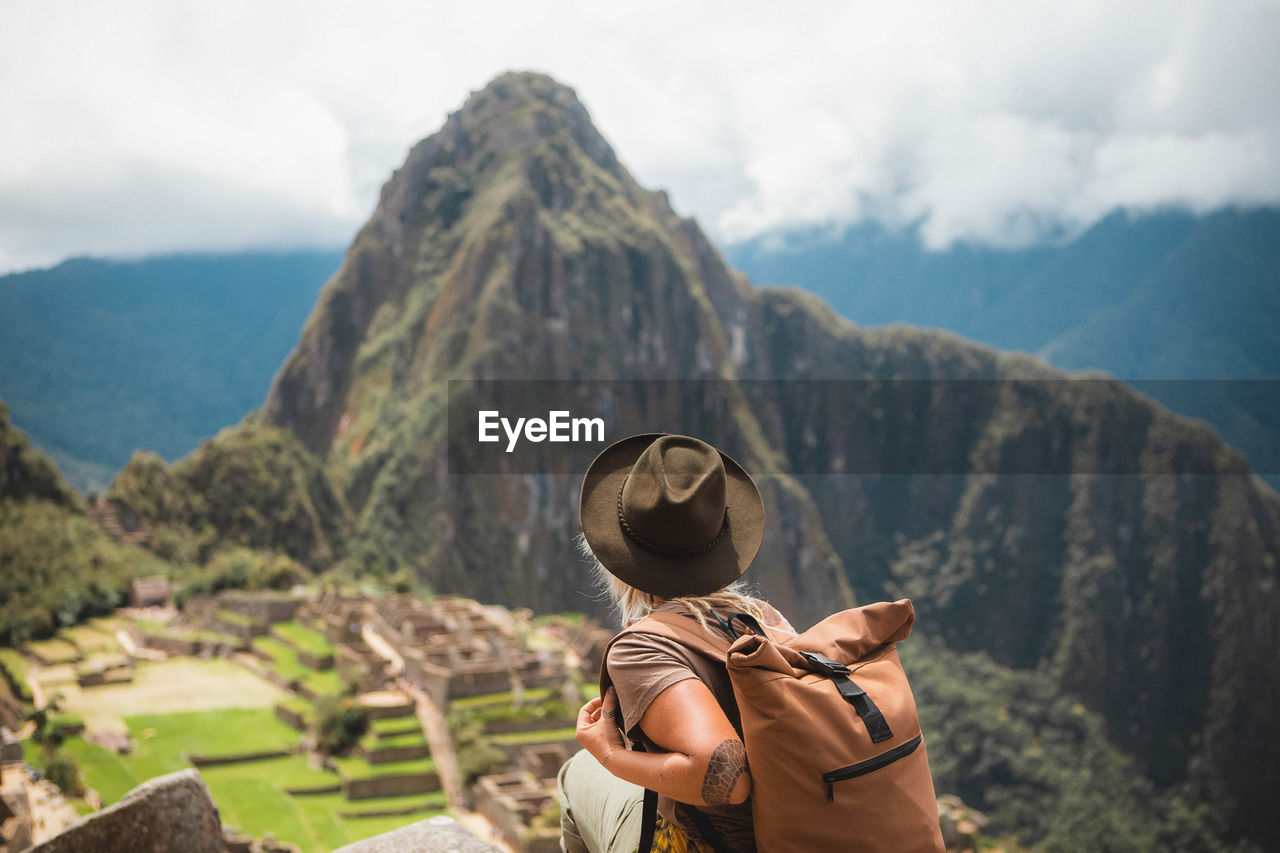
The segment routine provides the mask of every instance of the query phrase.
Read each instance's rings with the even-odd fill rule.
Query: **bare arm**
[[[648,753],[627,751],[617,727],[617,697],[611,687],[604,699],[592,699],[579,712],[577,740],[615,776],[658,792],[681,802],[697,805],[721,805],[746,802],[751,790],[751,779],[743,743],[706,686],[698,679],[687,679],[671,685],[656,697],[639,722],[648,737],[667,753]]]

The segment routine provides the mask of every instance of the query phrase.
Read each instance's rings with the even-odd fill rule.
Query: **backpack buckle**
[[[842,675],[847,675],[851,673],[850,668],[844,665],[830,659],[820,654],[800,650],[800,654],[816,667],[818,671],[829,676]]]

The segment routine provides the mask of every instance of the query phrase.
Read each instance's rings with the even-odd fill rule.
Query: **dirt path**
[[[362,628],[362,637],[374,652],[392,664],[391,675],[398,677],[405,673],[405,665],[403,659],[387,641],[368,623],[363,623]]]

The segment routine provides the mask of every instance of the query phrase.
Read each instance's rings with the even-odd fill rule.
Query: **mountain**
[[[171,572],[172,567],[144,549],[115,543],[85,516],[83,502],[46,456],[31,447],[25,435],[9,423],[7,407],[0,401],[0,646],[51,635],[58,627],[69,625],[87,616],[107,613],[124,602],[130,581],[137,577]]]
[[[814,232],[760,238],[728,247],[727,258],[757,281],[799,286],[819,294],[841,314],[865,326],[900,322],[945,328],[997,347],[1031,352],[1064,369],[1097,368],[1125,380],[1151,380],[1140,387],[1178,412],[1211,421],[1229,443],[1245,451],[1255,470],[1265,472],[1273,487],[1280,487],[1280,410],[1275,382],[1280,376],[1280,209],[1225,210],[1201,216],[1169,211],[1139,217],[1116,212],[1065,245],[1006,251],[960,244],[941,251],[925,251],[915,231],[891,231],[872,225],[851,228],[837,237]]]
[[[940,767],[1008,821],[1062,834],[1045,849],[1086,849],[1092,831],[1126,822],[1117,816],[1080,818],[1054,791],[1092,789],[1095,803],[1127,803],[1133,828],[1144,822],[1142,784],[1177,798],[1164,827],[1202,819],[1265,845],[1280,841],[1265,809],[1280,785],[1280,745],[1272,735],[1280,699],[1273,663],[1280,648],[1280,499],[1251,475],[1246,460],[1201,423],[1173,415],[1147,396],[1100,376],[1068,376],[1024,355],[1001,353],[948,333],[902,326],[856,327],[806,291],[756,287],[728,267],[694,221],[675,215],[664,195],[638,186],[570,90],[539,74],[508,74],[492,82],[407,155],[323,292],[257,417],[214,440],[234,444],[267,427],[291,434],[306,456],[288,450],[295,471],[323,470],[352,531],[332,565],[353,575],[409,569],[435,589],[544,610],[601,610],[573,548],[580,467],[599,443],[561,457],[548,446],[507,456],[472,442],[474,406],[497,386],[500,398],[548,407],[567,397],[609,417],[609,439],[642,429],[692,432],[727,450],[757,477],[769,524],[752,577],[793,621],[806,625],[851,601],[909,594],[917,605],[931,720],[947,720],[951,702],[974,726],[940,724]],[[113,489],[113,498],[147,524],[158,502],[147,488]],[[1048,757],[1098,755],[1099,743],[1128,757],[1068,774]],[[201,482],[184,477],[188,494],[217,487],[238,456],[219,452]],[[246,493],[239,515],[270,525],[272,512]],[[212,515],[183,523],[222,532],[233,522]],[[998,689],[953,682],[967,675],[1001,681]],[[153,462],[140,458],[119,475],[122,484]],[[961,760],[978,742],[991,745],[975,765]],[[1116,849],[1150,849],[1158,842],[1148,841],[1116,841]],[[1103,778],[1137,786],[1114,798]]]
[[[51,269],[0,276],[0,392],[8,401],[15,418],[80,489],[102,491],[138,447],[175,459],[261,403],[276,368],[292,346],[322,284],[337,267],[342,254],[328,250],[228,255],[183,255],[131,261],[70,260]]]

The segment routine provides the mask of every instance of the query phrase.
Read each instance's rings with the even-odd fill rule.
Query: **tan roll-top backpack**
[[[741,622],[750,630],[732,642],[709,633],[686,615],[655,612],[622,632],[660,636],[726,665],[737,701],[752,780],[752,816],[758,849],[764,853],[818,853],[823,850],[856,853],[940,853],[944,850],[934,789],[914,698],[894,645],[909,635],[915,614],[910,600],[883,602],[836,613],[801,634],[793,635],[762,627],[750,616],[735,613],[729,624]],[[639,853],[647,853],[657,796],[646,791],[646,829]],[[706,821],[699,821],[700,834],[715,848],[721,844]],[[610,680],[602,666],[602,694]]]

